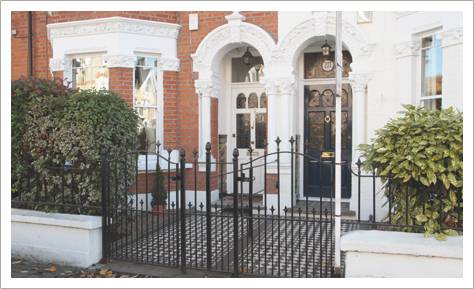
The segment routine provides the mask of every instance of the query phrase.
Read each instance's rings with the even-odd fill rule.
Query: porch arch
[[[276,45],[271,35],[260,27],[256,25],[244,22],[245,17],[237,12],[235,12],[225,17],[228,23],[218,27],[212,31],[202,40],[197,49],[195,54],[192,55],[193,61],[193,71],[198,73],[198,79],[194,81],[196,93],[199,98],[199,155],[201,159],[205,154],[205,147],[206,143],[211,141],[211,98],[218,98],[223,84],[223,80],[219,73],[221,61],[228,52],[238,47],[247,46],[251,46],[257,50],[262,58],[265,65],[270,63],[272,53],[275,49]]]

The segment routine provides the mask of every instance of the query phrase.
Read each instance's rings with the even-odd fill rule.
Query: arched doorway
[[[299,197],[320,198],[330,198],[332,194],[332,184],[334,177],[330,163],[334,161],[335,143],[335,74],[334,51],[325,56],[320,49],[326,42],[334,48],[333,36],[317,38],[302,51],[298,61],[299,86],[300,90],[298,110],[300,111],[298,123],[298,130],[301,136],[301,150],[304,154],[328,163],[328,165],[312,162],[309,158],[302,162],[302,193]],[[352,90],[348,79],[351,69],[352,57],[346,47],[343,51],[343,79],[341,104],[342,102],[341,161],[349,164],[352,160]],[[342,171],[342,198],[351,198],[351,176],[347,165]]]
[[[249,46],[243,46],[230,51],[223,57],[224,69],[225,96],[219,102],[219,133],[220,139],[225,139],[225,144],[220,144],[220,148],[230,148],[223,152],[221,150],[220,154],[225,153],[225,158],[228,160],[232,159],[233,148],[237,148],[239,152],[239,164],[245,164],[254,159],[264,155],[267,141],[267,96],[262,82],[265,76],[265,69],[264,62],[258,51],[254,48]],[[258,168],[254,170],[254,193],[263,190],[264,181],[264,173],[262,168]],[[250,63],[245,63],[243,55],[250,52],[251,58]],[[227,182],[227,191],[231,190],[232,178],[229,174]],[[242,188],[244,194],[247,193],[247,184],[244,184]]]

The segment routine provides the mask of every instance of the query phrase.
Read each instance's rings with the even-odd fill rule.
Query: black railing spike
[[[292,143],[292,146],[295,141],[294,137],[292,135],[289,141],[291,145]]]
[[[286,205],[283,210],[285,214],[288,212],[288,209]]]
[[[158,141],[157,141],[156,146],[157,152],[159,152],[159,147],[160,149],[161,143]]]
[[[192,203],[190,201],[188,204],[189,209],[190,208],[192,208]]]
[[[356,164],[359,168],[362,164],[361,159],[360,161],[360,157],[359,157],[356,163]]]
[[[239,150],[236,148],[234,148],[233,153],[233,157],[236,158],[239,156]]]
[[[175,205],[174,200],[171,204],[171,206],[174,210]]]
[[[192,153],[195,160],[196,159],[198,158],[198,150],[195,148]]]
[[[199,206],[201,210],[204,206],[202,202],[201,202]]]
[[[185,152],[184,148],[181,148],[180,151],[180,156],[181,158],[185,157]]]
[[[205,147],[206,151],[210,151],[211,149],[211,143],[209,142],[207,142]]]
[[[281,140],[278,136],[275,141],[277,145],[277,148],[281,142]]]
[[[254,151],[252,147],[251,146],[248,150],[248,151],[250,155],[251,158],[252,156],[252,152]]]
[[[166,150],[168,153],[168,155],[169,157],[172,151],[172,149],[171,148],[167,148]]]

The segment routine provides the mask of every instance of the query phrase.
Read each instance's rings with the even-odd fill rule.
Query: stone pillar
[[[359,156],[358,145],[368,142],[367,135],[367,124],[366,120],[367,108],[367,100],[368,82],[371,78],[370,74],[364,73],[351,73],[349,77],[350,84],[352,89],[353,109],[353,117],[352,134],[353,138],[352,149],[352,158],[355,162]]]
[[[443,65],[442,93],[443,97],[442,102],[442,107],[445,108],[452,106],[462,111],[462,99],[463,93],[462,78],[462,69],[460,69],[463,65],[463,57],[462,53],[463,48],[462,44],[463,40],[463,33],[461,27],[454,28],[444,31],[441,34],[443,54]]]
[[[280,192],[280,212],[282,213],[285,207],[291,207],[291,171],[290,154],[283,152],[288,152],[290,148],[289,140],[292,135],[293,120],[293,101],[295,97],[295,78],[283,78],[267,79],[265,82],[265,88],[268,98],[267,102],[268,126],[268,153],[273,153],[277,151],[277,145],[275,141],[278,136],[281,141],[279,146],[282,153],[280,155],[280,172],[278,185]],[[269,163],[267,173],[267,179],[273,180],[270,184],[278,180],[278,169],[277,165],[274,161],[276,160],[276,155],[272,155],[267,158]],[[272,206],[277,210],[278,196],[275,192],[271,192],[268,196],[268,209]],[[297,199],[294,197],[294,201]]]
[[[265,88],[268,98],[267,102],[268,126],[268,153],[276,152],[277,145],[276,145],[275,141],[278,136],[281,140],[280,147],[281,151],[290,151],[290,145],[289,140],[292,135],[292,129],[294,120],[293,117],[293,101],[295,97],[295,82],[294,78],[280,78],[278,79],[270,79],[265,81]],[[289,158],[286,154],[281,161],[282,163],[289,164]]]
[[[205,154],[206,152],[205,147],[207,142],[211,142],[212,140],[211,105],[211,98],[215,92],[213,88],[214,87],[211,82],[203,81],[195,81],[195,86],[199,99],[199,162],[205,162]],[[206,168],[200,165],[199,170],[203,170]],[[211,155],[211,161],[215,160]]]

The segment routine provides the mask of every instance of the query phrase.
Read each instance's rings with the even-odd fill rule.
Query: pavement
[[[109,265],[96,264],[87,268],[81,268],[51,263],[48,263],[25,259],[15,258],[11,258],[11,274],[12,278],[144,278],[159,277],[157,276],[152,276],[147,274],[123,272],[119,272],[111,269]]]

